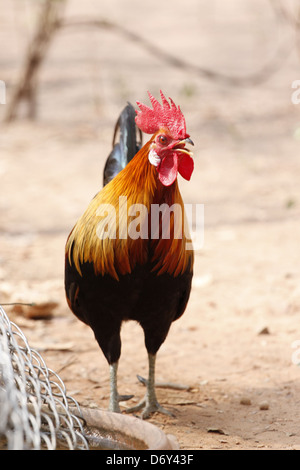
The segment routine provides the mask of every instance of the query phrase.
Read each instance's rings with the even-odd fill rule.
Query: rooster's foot
[[[121,413],[121,410],[119,404],[120,402],[127,401],[134,397],[134,395],[118,395],[116,399],[111,400],[109,407],[109,411],[111,411],[117,413]]]
[[[149,418],[152,413],[158,412],[166,415],[171,417],[175,417],[175,415],[160,405],[157,400],[148,400],[146,396],[144,399],[140,401],[137,405],[132,407],[125,410],[126,413],[132,413],[139,411],[143,408],[143,410],[140,416],[143,420]]]

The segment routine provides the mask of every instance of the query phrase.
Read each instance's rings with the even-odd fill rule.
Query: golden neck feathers
[[[136,265],[150,263],[153,269],[158,275],[166,272],[175,276],[192,269],[193,261],[193,253],[184,210],[184,206],[176,180],[170,187],[163,186],[158,179],[156,168],[149,163],[148,157],[152,140],[151,138],[119,174],[96,195],[73,229],[67,241],[66,252],[70,262],[75,264],[77,270],[81,275],[81,264],[86,263],[93,263],[96,276],[108,274],[117,279],[124,274],[131,273]]]

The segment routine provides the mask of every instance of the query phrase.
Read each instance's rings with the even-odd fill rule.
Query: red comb
[[[137,104],[141,110],[137,110],[136,123],[139,128],[144,132],[148,134],[152,134],[156,132],[161,128],[167,128],[170,132],[173,138],[183,139],[187,137],[185,119],[178,105],[178,108],[173,101],[169,98],[171,105],[168,101],[161,90],[160,93],[163,105],[162,105],[148,92],[148,94],[153,107],[153,109],[139,102]]]

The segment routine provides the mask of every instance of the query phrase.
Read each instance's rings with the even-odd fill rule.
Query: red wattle
[[[182,158],[179,164],[178,170],[182,177],[187,180],[189,181],[193,172],[194,168],[194,162],[192,158],[189,155],[185,154]]]
[[[189,181],[193,172],[194,168],[194,161],[190,156],[186,154],[178,156],[176,152],[170,154],[163,158],[160,165],[158,169],[159,179],[164,186],[170,186],[174,182],[177,177],[178,171],[184,179]]]
[[[176,153],[172,153],[163,158],[163,159],[158,169],[159,177],[159,179],[164,186],[169,186],[174,182],[177,177],[178,171],[178,157]]]

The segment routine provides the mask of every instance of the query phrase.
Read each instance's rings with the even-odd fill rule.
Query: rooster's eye
[[[168,141],[166,136],[162,135],[160,135],[158,139],[160,144],[165,145],[167,144],[167,140]]]

